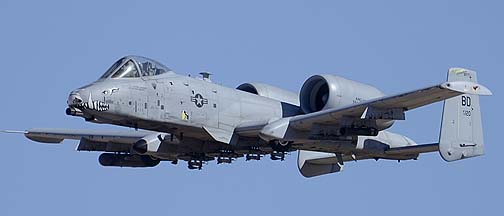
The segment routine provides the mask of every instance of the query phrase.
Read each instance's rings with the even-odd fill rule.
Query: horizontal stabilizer
[[[436,144],[428,144],[409,146],[399,147],[395,148],[391,148],[385,151],[385,154],[390,155],[412,155],[424,153],[439,151],[439,144],[435,143]]]
[[[491,91],[484,86],[475,82],[475,80],[448,80],[450,81],[436,85],[400,94],[382,97],[342,107],[337,107],[303,115],[299,115],[291,118],[290,125],[296,129],[301,130],[310,130],[314,125],[321,124],[337,124],[344,118],[351,118],[360,119],[365,110],[371,107],[375,110],[384,112],[402,110],[407,111],[464,94],[474,95],[476,97],[479,95],[492,95]],[[403,117],[394,119],[403,119]]]

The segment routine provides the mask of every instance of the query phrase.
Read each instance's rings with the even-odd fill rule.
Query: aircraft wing
[[[404,120],[404,111],[406,111],[437,102],[463,94],[491,95],[490,90],[479,84],[467,81],[452,81],[408,92],[390,96],[387,96],[339,108],[335,108],[324,110],[318,112],[297,116],[291,118],[289,124],[293,128],[306,131],[311,129],[314,124],[331,125],[338,124],[344,118],[360,119],[366,110],[365,118],[369,119]]]
[[[37,142],[57,144],[66,139],[75,140],[81,140],[77,150],[96,151],[119,152],[129,152],[133,144],[140,139],[152,133],[147,131],[108,131],[92,130],[70,129],[35,128],[24,131],[4,131],[10,133],[22,133],[29,139]]]

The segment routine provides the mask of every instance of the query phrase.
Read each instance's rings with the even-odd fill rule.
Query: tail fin
[[[484,154],[484,147],[482,127],[481,114],[479,100],[479,95],[474,95],[465,94],[445,100],[444,104],[441,129],[439,144],[439,150],[442,157],[445,161],[454,161],[466,158],[479,156]],[[448,74],[448,81],[467,81],[477,83],[477,77],[476,72],[461,68],[450,68]]]

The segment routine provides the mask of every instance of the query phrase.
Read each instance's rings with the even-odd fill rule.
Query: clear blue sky
[[[388,93],[396,93],[445,81],[448,67],[459,66],[479,71],[479,81],[494,91],[494,96],[482,99],[486,149],[486,156],[452,163],[445,163],[436,152],[423,156],[417,161],[363,161],[348,163],[344,172],[306,180],[297,171],[295,152],[283,162],[265,160],[257,162],[240,160],[232,165],[209,164],[201,171],[189,171],[183,163],[176,166],[166,163],[151,169],[103,168],[96,161],[100,153],[75,151],[77,142],[67,141],[60,145],[41,145],[11,134],[0,134],[1,155],[0,160],[0,215],[194,215],[198,214],[253,215],[372,215],[379,214],[402,215],[451,215],[500,214],[504,194],[502,156],[502,102],[504,55],[503,1],[294,1],[119,1],[71,2],[4,0],[0,4],[0,54],[2,69],[0,83],[0,129],[25,129],[35,127],[92,128],[110,129],[115,127],[91,124],[64,114],[67,95],[71,90],[95,80],[119,57],[130,54],[142,55],[156,59],[182,74],[195,74],[204,70],[212,71],[216,82],[232,87],[248,81],[266,82],[293,91],[298,91],[305,79],[314,74],[331,73],[375,85]],[[391,130],[406,135],[420,143],[437,142],[441,113],[441,103],[407,113],[407,121],[397,123]]]

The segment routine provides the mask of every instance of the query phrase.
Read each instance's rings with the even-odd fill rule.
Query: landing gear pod
[[[342,171],[344,166],[343,161],[341,154],[320,152],[300,150],[298,153],[298,168],[300,172],[303,176],[308,178],[326,174],[338,172]]]

